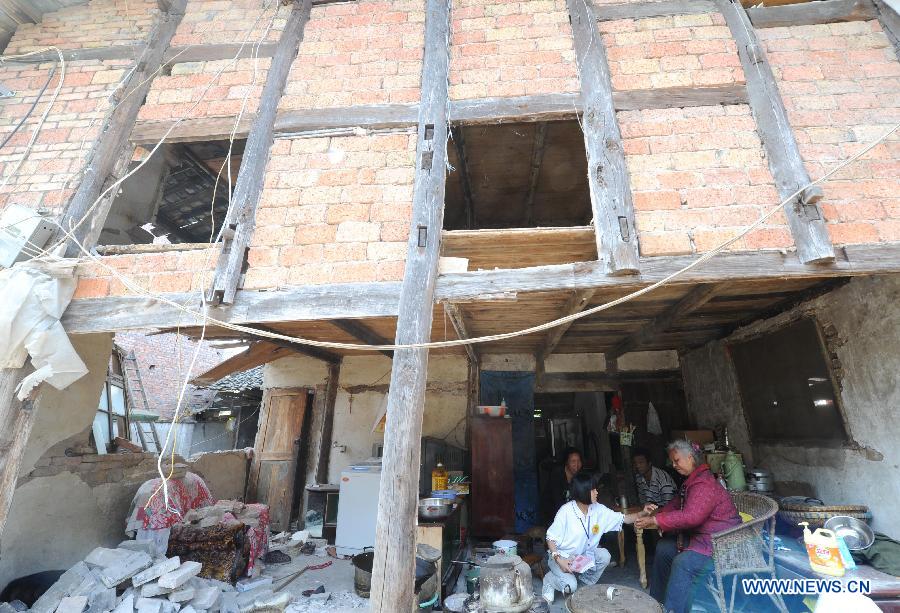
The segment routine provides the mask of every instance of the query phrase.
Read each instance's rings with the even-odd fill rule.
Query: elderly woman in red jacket
[[[675,533],[676,539],[664,539],[657,545],[651,576],[651,595],[663,604],[666,612],[689,613],[695,588],[712,569],[712,534],[742,523],[728,492],[718,482],[703,459],[701,449],[697,444],[684,440],[676,440],[668,446],[669,456],[676,471],[687,478],[676,496],[661,509],[649,504],[647,509],[654,512],[653,516],[638,519],[634,524],[640,528],[657,528],[668,534]]]

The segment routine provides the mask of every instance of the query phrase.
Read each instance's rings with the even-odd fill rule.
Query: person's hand
[[[657,504],[649,503],[644,505],[643,509],[644,513],[648,514],[648,515],[654,512],[659,508]]]
[[[652,517],[641,517],[636,520],[634,524],[636,528],[645,529],[652,529],[658,527],[656,520],[656,518],[651,516]]]
[[[557,563],[561,570],[565,573],[571,573],[570,566],[570,561],[566,558],[560,556],[557,559]]]

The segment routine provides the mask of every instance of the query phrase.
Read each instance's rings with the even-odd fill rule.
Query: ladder
[[[143,385],[137,360],[132,349],[127,351],[117,346],[118,354],[123,376],[127,405],[130,411],[136,409],[148,411],[150,407]],[[162,449],[156,429],[152,422],[140,421],[132,421],[132,429],[137,435],[145,451],[160,453]]]

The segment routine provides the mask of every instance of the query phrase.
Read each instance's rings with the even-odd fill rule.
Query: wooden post
[[[581,82],[582,120],[587,158],[588,177],[599,258],[604,262],[609,275],[633,274],[639,272],[639,259],[631,190],[622,141],[613,103],[611,80],[605,47],[596,24],[595,17],[586,0],[567,0]]]
[[[546,143],[547,122],[539,122],[535,127],[535,134],[531,159],[531,167],[528,192],[526,197],[525,206],[525,227],[531,227],[536,225],[534,219],[534,200],[540,176],[540,171],[542,164]]]
[[[74,236],[89,250],[98,240],[110,208],[118,190],[113,190],[92,208],[102,192],[127,172],[134,148],[129,139],[139,111],[152,84],[154,74],[161,65],[163,56],[183,16],[187,0],[172,0],[167,11],[160,18],[156,32],[138,66],[129,79],[120,102],[112,111],[106,121],[100,139],[92,151],[86,164],[87,170],[59,223],[67,231],[83,220],[85,221],[73,231]],[[66,250],[66,257],[78,257],[82,255],[81,249],[70,238]]]
[[[327,483],[330,460],[335,404],[339,383],[341,363],[329,363],[326,387],[326,394],[319,450],[316,472],[316,483]]]
[[[798,149],[775,78],[745,10],[741,4],[732,0],[715,0],[735,40],[746,79],[752,113],[756,121],[762,142],[766,150],[768,163],[780,196],[783,200],[811,181]],[[833,262],[835,254],[821,211],[815,203],[822,198],[822,189],[817,186],[804,190],[798,198],[785,205],[785,212],[800,259],[803,264]]]
[[[277,109],[293,62],[297,54],[311,10],[311,0],[301,0],[294,3],[271,63],[260,99],[259,109],[251,127],[246,143],[231,204],[224,221],[222,246],[208,300],[214,304],[229,304],[233,302],[244,266],[246,255],[255,227],[255,214],[263,187],[266,167],[274,137],[274,127]]]
[[[897,56],[900,57],[900,3],[895,0],[873,0],[878,19],[886,35],[893,46]]]
[[[422,71],[412,218],[404,278],[401,289],[396,338],[398,344],[427,342],[430,338],[443,221],[446,167],[449,54],[449,0],[426,0],[424,60]],[[415,548],[415,532],[412,528],[416,521],[420,448],[428,353],[427,349],[395,350],[388,399],[371,593],[371,608],[374,613],[398,613],[412,610]]]
[[[0,535],[2,535],[11,505],[25,448],[33,426],[36,412],[30,400],[23,402],[18,400],[14,390],[31,370],[30,364],[22,368],[0,370],[0,407]]]

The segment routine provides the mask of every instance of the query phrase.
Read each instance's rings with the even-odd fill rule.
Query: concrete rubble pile
[[[178,556],[168,557],[157,555],[153,541],[125,541],[116,548],[97,547],[83,560],[66,571],[32,606],[30,613],[282,613],[290,602],[290,594],[275,594],[271,580],[254,581],[252,586],[240,585],[236,587],[228,583],[198,577],[203,565],[195,561],[181,561]],[[4,603],[0,613],[14,613],[15,609]]]
[[[259,527],[260,510],[259,505],[247,505],[239,501],[231,500],[220,500],[216,504],[191,510],[185,514],[182,523],[195,525],[202,528],[214,526],[224,521],[227,512],[247,527]]]

